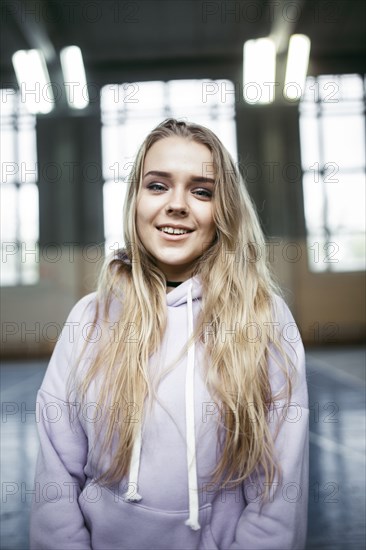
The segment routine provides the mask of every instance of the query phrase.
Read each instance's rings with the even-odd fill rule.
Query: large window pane
[[[319,180],[314,177],[314,173],[306,172],[303,177],[304,204],[307,227],[309,232],[316,232],[323,231],[324,223],[324,209],[325,205],[324,196],[322,185]]]
[[[308,171],[316,168],[316,162],[318,167],[320,162],[319,153],[320,155],[319,146],[319,136],[318,121],[316,115],[304,113],[301,119],[300,130],[301,151],[302,165],[303,170]],[[310,135],[312,139],[309,139]]]
[[[324,75],[317,78],[308,77],[305,93],[300,105],[300,132],[303,175],[303,187],[307,235],[309,268],[314,272],[365,270],[365,99],[363,87],[363,78],[359,75]]]
[[[109,252],[116,248],[119,248],[118,244],[121,243],[123,230],[123,208],[127,187],[127,181],[114,181],[113,180],[105,182],[103,190],[103,203],[105,226],[105,235],[109,236],[105,244],[106,252]]]
[[[335,112],[332,116],[328,115],[323,117],[321,121],[322,140],[324,148],[324,152],[323,163],[334,162],[338,165],[340,170],[351,169],[364,166],[365,152],[365,119],[363,114],[355,115],[345,115],[341,116]]]
[[[0,119],[2,172],[1,185],[1,276],[0,285],[5,286],[36,284],[39,279],[38,242],[39,232],[39,205],[37,181],[38,177],[36,143],[36,118],[27,112],[21,102],[19,94],[13,90],[1,90],[1,115]],[[35,251],[34,254],[25,254],[24,251]]]

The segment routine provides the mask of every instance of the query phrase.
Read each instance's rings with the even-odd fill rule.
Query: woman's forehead
[[[205,145],[196,141],[181,137],[175,136],[161,139],[154,143],[147,152],[145,156],[143,168],[143,176],[148,172],[153,170],[163,171],[172,173],[178,171],[189,171],[193,172],[198,176],[213,177],[213,157],[209,148]]]

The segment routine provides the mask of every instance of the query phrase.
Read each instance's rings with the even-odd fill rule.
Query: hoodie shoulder
[[[274,329],[280,337],[280,341],[283,348],[291,362],[294,368],[294,374],[292,400],[304,408],[308,408],[308,395],[306,375],[305,353],[300,331],[289,308],[283,298],[277,295],[273,295],[272,305]],[[272,389],[277,391],[282,387],[285,382],[283,372],[279,367],[278,363],[281,359],[276,349],[272,349],[272,357],[269,361],[271,383]]]
[[[295,322],[292,314],[287,304],[283,298],[277,294],[272,294],[272,306],[275,318],[280,323],[284,322],[284,323],[288,321]]]
[[[80,299],[76,303],[72,308],[67,318],[66,322],[87,316],[93,312],[94,313],[95,308],[97,301],[97,292],[93,292],[88,294]]]
[[[62,400],[66,400],[66,381],[71,371],[73,365],[89,335],[88,329],[92,326],[96,310],[96,302],[97,304],[96,292],[93,292],[80,299],[72,308],[65,322],[50,359],[41,387],[41,389]]]

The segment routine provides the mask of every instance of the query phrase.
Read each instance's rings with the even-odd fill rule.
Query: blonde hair
[[[99,435],[102,439],[99,458],[111,454],[108,466],[99,478],[99,482],[106,485],[117,483],[128,474],[132,449],[138,427],[136,422],[115,423],[114,404],[123,402],[126,407],[133,405],[139,413],[157,397],[155,387],[151,382],[148,365],[151,355],[158,352],[166,327],[166,278],[139,238],[136,228],[136,204],[141,182],[145,156],[153,144],[162,139],[177,136],[206,145],[212,154],[215,178],[213,213],[216,230],[216,239],[195,263],[193,275],[199,275],[202,282],[202,306],[195,333],[171,368],[183,357],[192,341],[201,342],[205,350],[205,383],[220,412],[217,428],[224,434],[220,460],[212,474],[212,483],[236,485],[262,470],[265,476],[265,500],[277,472],[282,473],[275,454],[274,441],[268,422],[268,414],[279,395],[272,395],[268,370],[269,356],[274,357],[286,380],[282,394],[289,400],[291,395],[293,366],[279,334],[264,330],[274,322],[273,297],[278,291],[266,261],[264,237],[254,208],[241,176],[228,152],[213,132],[197,124],[168,119],[155,128],[146,138],[139,150],[131,173],[123,212],[125,248],[106,261],[99,278],[94,323],[107,322],[113,303],[119,303],[118,324],[123,329],[116,338],[103,338],[78,385],[80,396],[85,400],[89,386],[97,380],[101,380],[98,402],[105,410],[105,421]],[[221,331],[222,327],[257,327],[261,338],[222,338]],[[139,337],[126,345],[125,335],[130,326]],[[203,328],[211,326],[210,338],[206,339]]]

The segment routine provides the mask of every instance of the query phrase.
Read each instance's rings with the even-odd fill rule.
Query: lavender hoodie
[[[275,320],[296,366],[298,376],[288,408],[285,401],[277,402],[270,424],[271,431],[275,430],[277,414],[283,414],[285,419],[276,441],[276,448],[283,472],[282,480],[277,479],[268,503],[260,510],[260,494],[262,479],[249,479],[235,488],[229,487],[222,489],[210,482],[210,475],[219,457],[216,431],[217,411],[203,381],[203,347],[200,342],[190,347],[187,355],[160,381],[152,414],[143,415],[142,430],[134,445],[129,476],[114,488],[103,488],[94,482],[98,475],[93,450],[95,442],[94,422],[98,421],[97,388],[93,383],[87,396],[87,405],[75,414],[74,408],[67,405],[66,382],[71,367],[93,319],[96,295],[92,293],[80,300],[71,311],[54,351],[37,397],[40,416],[38,427],[40,446],[35,476],[36,490],[31,513],[30,550],[107,550],[126,549],[187,550],[194,549],[267,550],[304,549],[306,540],[308,491],[308,398],[303,345],[290,311],[280,297],[274,298]],[[201,281],[197,275],[166,294],[167,328],[162,342],[160,359],[151,355],[149,366],[157,372],[177,357],[193,329],[201,306]],[[275,362],[269,361],[271,387],[276,392],[283,385],[283,376]],[[132,407],[129,411],[130,420],[139,413]]]

